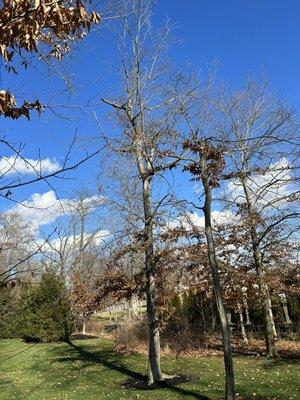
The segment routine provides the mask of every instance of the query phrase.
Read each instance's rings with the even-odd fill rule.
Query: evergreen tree
[[[27,341],[50,342],[63,340],[67,341],[72,331],[73,323],[73,317],[67,289],[63,280],[52,271],[48,270],[42,275],[41,280],[37,287],[29,288],[23,296],[21,317],[22,321],[22,338]]]
[[[19,321],[17,317],[19,314],[19,294],[17,289],[9,286],[0,289],[0,338],[6,339],[7,338],[20,338],[20,330]]]

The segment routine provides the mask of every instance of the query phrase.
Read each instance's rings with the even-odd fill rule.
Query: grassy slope
[[[0,340],[0,400],[17,400],[21,399],[40,400],[69,399],[73,400],[136,399],[198,399],[202,400],[211,399],[221,399],[223,391],[222,359],[218,357],[165,358],[163,362],[164,372],[186,374],[192,377],[190,381],[170,389],[163,389],[147,391],[122,389],[121,383],[146,371],[146,360],[144,356],[137,355],[131,356],[120,356],[114,353],[110,342],[102,339],[94,339],[86,341],[76,341],[73,346],[66,344],[41,344],[29,345],[17,340]],[[299,384],[300,366],[295,363],[281,361],[273,364],[268,360],[239,357],[235,358],[237,391],[248,399],[257,399],[296,400],[300,399],[300,389]]]

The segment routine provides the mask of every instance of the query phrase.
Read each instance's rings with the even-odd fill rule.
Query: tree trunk
[[[240,321],[240,325],[242,337],[245,344],[247,347],[249,344],[249,343],[246,331],[244,322],[243,311],[240,303],[238,301],[237,306]]]
[[[205,158],[201,157],[200,163],[201,169],[201,176],[205,197],[205,203],[203,208],[205,220],[205,230],[208,252],[208,257],[211,270],[214,292],[217,306],[221,323],[223,344],[224,358],[226,381],[225,400],[236,400],[232,351],[230,336],[230,330],[225,309],[222,298],[218,267],[212,230],[211,215],[212,191],[209,180]]]
[[[245,308],[246,320],[246,325],[251,325],[250,317],[249,313],[249,309],[247,300],[244,296],[243,300],[244,308]]]
[[[85,335],[86,333],[86,320],[87,319],[83,318],[82,325],[82,334]]]
[[[214,332],[215,332],[217,324],[216,319],[215,307],[214,304],[211,304],[210,306],[211,310],[211,314],[212,318],[211,323],[211,331]]]
[[[259,246],[258,233],[257,235],[256,226],[250,220],[250,232],[254,263],[256,271],[260,281],[260,291],[261,291],[265,323],[266,355],[271,358],[275,358],[279,356],[278,355],[275,344],[276,340],[276,329],[271,305],[271,301],[269,293],[268,285],[265,281],[265,273],[263,265],[261,252]],[[247,206],[248,216],[252,219],[255,215],[250,192],[247,184],[245,179],[242,179],[242,183],[246,200]]]
[[[209,258],[213,280],[214,292],[217,306],[221,323],[223,344],[224,358],[226,381],[226,389],[225,400],[235,400],[236,398],[235,392],[234,375],[231,341],[230,338],[230,330],[225,309],[222,299],[221,295],[221,291],[219,279],[218,268],[215,257],[213,239],[210,229],[206,229],[206,235],[208,247],[209,254]]]
[[[206,333],[207,333],[207,327],[205,311],[204,306],[203,298],[203,294],[201,291],[201,310],[203,326],[203,332]]]
[[[146,285],[147,312],[149,336],[149,355],[148,353],[149,360],[148,383],[151,384],[155,382],[163,380],[163,375],[161,371],[160,358],[160,335],[158,322],[158,313],[156,305],[157,299],[157,291],[155,275],[156,271],[154,257],[153,228],[153,218],[151,206],[151,179],[148,177],[143,180],[143,199],[145,223],[144,231],[145,251],[145,260],[146,276],[147,280]]]
[[[232,315],[230,310],[226,312],[228,323],[230,327],[232,324]]]
[[[266,353],[267,357],[274,358],[278,357],[278,355],[275,344],[276,340],[276,333],[271,303],[270,297],[268,293],[268,289],[266,285],[265,284],[266,288],[262,283],[263,289],[265,291],[267,291],[267,294],[264,294],[263,303],[263,307],[265,318],[265,325],[266,347]]]
[[[292,324],[292,322],[290,318],[288,309],[287,304],[287,300],[285,295],[280,296],[281,298],[282,305],[285,317],[285,323],[288,325]]]
[[[138,316],[138,300],[136,296],[134,295],[131,296],[129,304],[130,308],[130,315],[133,319],[134,318]]]

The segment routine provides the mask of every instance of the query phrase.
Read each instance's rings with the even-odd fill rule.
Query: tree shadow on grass
[[[72,342],[67,343],[78,353],[78,358],[84,361],[100,364],[112,370],[128,376],[132,381],[139,382],[146,384],[147,380],[146,376],[138,372],[132,370],[128,368],[128,367],[121,363],[120,356],[114,353],[112,349],[107,349],[95,352],[91,352],[79,346]],[[162,383],[158,386],[153,387],[149,387],[149,390],[152,390],[160,388],[167,388],[174,392],[182,395],[183,396],[190,396],[196,399],[201,400],[209,400],[209,398],[194,391],[185,389],[175,386],[176,382],[167,381]],[[72,359],[68,358],[66,360],[70,361]],[[122,387],[126,387],[126,381],[124,386]],[[144,388],[145,391],[145,385]]]
[[[8,360],[9,360],[18,356],[18,355],[27,351],[36,345],[38,343],[34,343],[27,346],[27,347],[18,351],[11,355],[6,357],[7,358],[0,359],[0,364],[1,364],[7,361]]]

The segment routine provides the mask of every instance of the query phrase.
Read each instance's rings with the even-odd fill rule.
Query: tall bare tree
[[[82,189],[76,193],[75,197],[66,202],[62,207],[60,219],[57,223],[55,229],[56,238],[51,237],[45,244],[42,249],[44,255],[51,263],[56,265],[63,276],[69,279],[73,271],[77,271],[84,278],[88,279],[94,272],[95,265],[97,264],[97,259],[101,250],[101,241],[110,234],[103,229],[104,225],[101,216],[101,212],[106,201],[102,195],[92,195],[87,189]]]
[[[154,234],[157,211],[169,198],[168,193],[158,198],[155,188],[158,181],[165,172],[175,166],[178,161],[175,150],[178,137],[176,130],[176,110],[178,106],[172,87],[168,84],[169,72],[165,60],[165,54],[169,29],[168,23],[161,34],[153,31],[151,23],[152,9],[152,2],[148,0],[135,0],[130,3],[124,2],[125,7],[131,8],[123,14],[129,16],[120,21],[121,28],[117,36],[117,43],[120,53],[122,72],[123,85],[121,93],[116,100],[103,99],[105,103],[109,105],[115,110],[117,119],[122,130],[122,137],[114,140],[114,147],[118,153],[132,158],[135,162],[136,173],[139,177],[143,211],[142,228],[142,235],[144,259],[144,271],[146,278],[147,313],[149,330],[149,365],[148,380],[150,384],[154,382],[163,380],[166,376],[161,372],[160,351],[159,314],[157,307],[156,261],[154,255],[155,245]]]
[[[29,224],[24,222],[18,214],[14,213],[1,214],[0,227],[1,238],[0,253],[0,288],[12,282],[28,278],[33,274],[38,273],[41,268],[41,264],[34,261],[35,257],[40,251],[41,247],[35,240],[34,236],[31,231]]]

